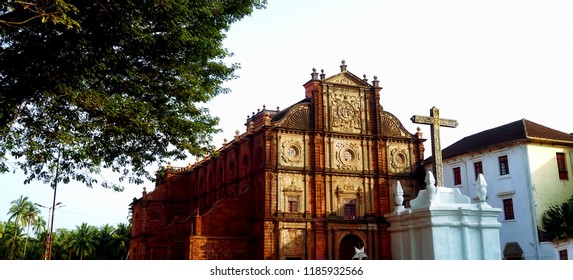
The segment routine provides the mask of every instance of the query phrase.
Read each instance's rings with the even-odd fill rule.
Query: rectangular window
[[[563,249],[565,250],[560,250],[559,252],[560,260],[568,260],[568,254],[567,249]]]
[[[510,173],[509,172],[508,158],[505,154],[504,156],[501,156],[497,159],[499,159],[499,168],[500,176],[506,175]]]
[[[480,174],[483,174],[483,169],[482,162],[480,161],[478,162],[474,162],[474,166],[475,178],[477,181],[479,173]]]
[[[299,211],[299,206],[298,208],[299,202],[298,196],[289,196],[287,197],[288,203],[288,212],[293,213],[298,213]]]
[[[513,202],[511,198],[507,199],[503,199],[504,216],[505,220],[514,220],[514,213]]]
[[[454,169],[453,167],[454,184],[455,185],[461,185],[461,172],[460,167],[455,167]]]
[[[356,200],[354,199],[343,199],[344,208],[343,209],[344,213],[343,214],[345,218],[350,219],[355,219],[356,215]]]
[[[566,153],[556,153],[557,164],[558,168],[559,179],[564,180],[568,180],[568,173],[566,165],[565,154]]]

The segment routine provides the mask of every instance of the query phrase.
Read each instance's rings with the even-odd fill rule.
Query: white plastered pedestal
[[[496,220],[502,210],[498,208],[493,208],[485,202],[486,190],[487,185],[481,173],[476,183],[480,202],[472,204],[470,198],[460,193],[459,189],[454,188],[436,187],[432,173],[428,171],[426,177],[427,189],[420,191],[417,197],[410,202],[411,208],[405,208],[402,204],[402,196],[403,192],[398,181],[396,200],[397,207],[393,213],[387,214],[385,218],[390,224],[392,258],[398,260],[501,260],[501,255],[499,231],[501,224]]]

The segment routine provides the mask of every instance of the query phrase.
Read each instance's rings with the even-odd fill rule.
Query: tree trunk
[[[26,252],[27,246],[29,235],[29,229],[30,225],[29,223],[27,227],[27,231],[26,235],[27,234],[25,242],[24,250],[23,255],[23,259],[26,259]]]

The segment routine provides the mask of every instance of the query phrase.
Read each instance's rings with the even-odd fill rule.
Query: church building
[[[313,69],[310,80],[304,84],[303,99],[283,110],[263,109],[247,118],[245,133],[239,132],[212,155],[188,167],[167,167],[159,173],[154,191],[146,192],[132,203],[132,237],[130,247],[130,259],[222,259],[243,260],[309,259],[316,260],[352,259],[356,249],[363,249],[368,259],[391,259],[389,224],[383,217],[394,209],[394,187],[399,180],[404,192],[405,206],[424,185],[424,173],[421,167],[424,151],[422,132],[409,133],[394,115],[384,110],[381,104],[381,87],[376,75],[370,83],[365,76],[360,78],[347,70],[343,60],[338,74],[329,77]]]

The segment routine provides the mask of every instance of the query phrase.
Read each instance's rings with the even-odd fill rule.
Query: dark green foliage
[[[563,240],[568,238],[573,237],[573,197],[567,201],[559,205],[552,205],[546,212],[543,217],[543,221],[544,233],[547,238],[553,241]]]
[[[52,260],[124,260],[128,258],[129,246],[131,235],[131,226],[120,222],[116,227],[105,225],[98,228],[94,226],[90,226],[84,223],[72,230],[61,228],[54,230],[53,237]],[[17,236],[14,243],[14,238],[16,230],[16,223],[11,222],[0,222],[0,259],[16,259],[39,260],[44,259],[47,232],[46,230],[30,235],[27,248],[25,243],[28,236],[24,233],[23,228],[19,227]]]
[[[131,235],[131,228],[130,224],[119,223],[116,228],[107,224],[98,228],[84,223],[73,230],[62,228],[56,229],[53,233],[52,251],[51,259],[63,259],[119,260],[128,258],[129,246]],[[8,212],[10,216],[7,222],[0,222],[0,259],[18,259],[37,260],[44,259],[49,229],[46,226],[46,222],[38,216],[39,212],[34,203],[28,200],[28,197],[21,196],[14,200]]]
[[[212,152],[212,134],[217,132],[218,119],[210,114],[201,104],[226,91],[221,85],[225,80],[233,79],[237,64],[227,65],[224,61],[230,54],[221,44],[231,24],[252,13],[254,8],[264,8],[264,2],[252,0],[223,1],[209,0],[121,0],[115,1],[97,0],[93,1],[67,1],[79,11],[72,17],[80,25],[75,30],[64,25],[38,24],[22,28],[3,28],[0,37],[0,172],[20,168],[28,175],[26,181],[39,180],[53,184],[75,180],[90,186],[100,184],[105,187],[115,187],[94,177],[103,168],[111,169],[133,183],[143,183],[143,178],[154,179],[145,169],[151,164],[183,159],[190,155],[202,155]],[[17,162],[12,165],[6,161],[10,155]]]

